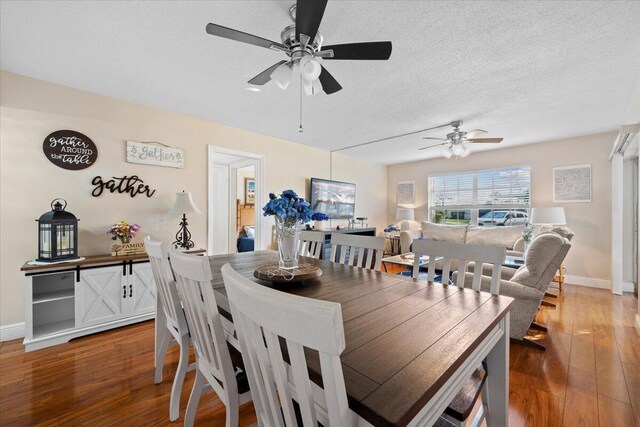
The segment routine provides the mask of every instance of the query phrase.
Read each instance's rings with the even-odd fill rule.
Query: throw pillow
[[[255,227],[253,226],[243,226],[244,230],[247,237],[251,238],[255,238]]]

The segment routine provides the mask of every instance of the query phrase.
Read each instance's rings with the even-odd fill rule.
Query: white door
[[[80,271],[80,281],[76,283],[76,327],[83,327],[107,322],[120,319],[126,315],[127,278],[123,273],[123,266],[94,268]]]
[[[217,164],[213,164],[211,169],[212,177],[212,190],[211,195],[212,197],[210,206],[211,212],[210,212],[212,232],[210,236],[211,241],[209,247],[213,254],[224,254],[228,253],[229,243],[229,209],[228,205],[229,201],[229,166]]]
[[[128,276],[127,299],[128,311],[127,316],[132,316],[140,314],[145,314],[154,312],[156,307],[156,288],[150,263],[143,263],[139,264],[133,264],[132,274]]]

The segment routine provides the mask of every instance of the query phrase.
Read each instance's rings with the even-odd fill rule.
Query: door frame
[[[212,205],[213,201],[214,177],[212,173],[213,164],[217,163],[215,160],[215,154],[224,154],[247,158],[255,161],[256,194],[255,207],[255,219],[256,231],[254,243],[255,250],[265,249],[267,240],[265,237],[266,228],[261,213],[261,208],[264,204],[264,157],[260,154],[231,149],[213,145],[208,145],[208,166],[207,170],[208,180],[208,185],[207,192],[208,198],[207,205],[208,209],[207,216],[207,251],[211,255],[213,244],[213,226]],[[228,206],[230,212],[232,206]]]

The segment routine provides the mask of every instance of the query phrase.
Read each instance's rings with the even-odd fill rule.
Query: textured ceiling
[[[327,44],[391,39],[394,49],[390,61],[326,61],[325,65],[345,89],[330,96],[323,94],[304,98],[304,134],[298,134],[298,88],[294,86],[283,92],[270,82],[260,93],[246,91],[247,80],[283,58],[285,54],[206,35],[205,26],[209,21],[278,41],[281,29],[291,23],[287,11],[293,1],[123,2],[117,1],[57,2],[1,1],[0,6],[0,65],[2,69],[126,100],[154,106],[330,150],[463,119],[467,130],[480,127],[489,131],[486,137],[504,136],[503,147],[613,130],[627,119],[640,75],[640,2],[523,2],[329,1],[320,30]],[[447,130],[436,130],[344,152],[386,164],[439,156],[440,149],[417,151],[424,144],[420,136],[443,136]],[[471,150],[499,148],[489,145],[475,146]]]

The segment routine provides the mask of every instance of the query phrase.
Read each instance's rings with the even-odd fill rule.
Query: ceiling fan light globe
[[[300,68],[303,79],[309,81],[313,81],[317,80],[321,72],[321,66],[318,61],[311,57],[307,56],[300,60]]]
[[[444,157],[448,159],[452,157],[453,153],[450,147],[447,147],[443,153]]]
[[[464,154],[465,148],[461,145],[457,145],[453,147],[452,151],[454,155],[458,156],[462,156],[463,152]]]
[[[465,146],[464,150],[460,156],[461,157],[463,158],[468,156],[470,153],[470,151]]]
[[[292,70],[289,64],[285,63],[276,68],[271,74],[270,77],[276,84],[279,88],[283,89],[283,90],[287,88],[291,80]]]
[[[309,95],[314,95],[322,91],[322,86],[319,80],[312,81],[308,81],[303,79],[303,87],[305,91],[306,95],[311,96]]]

